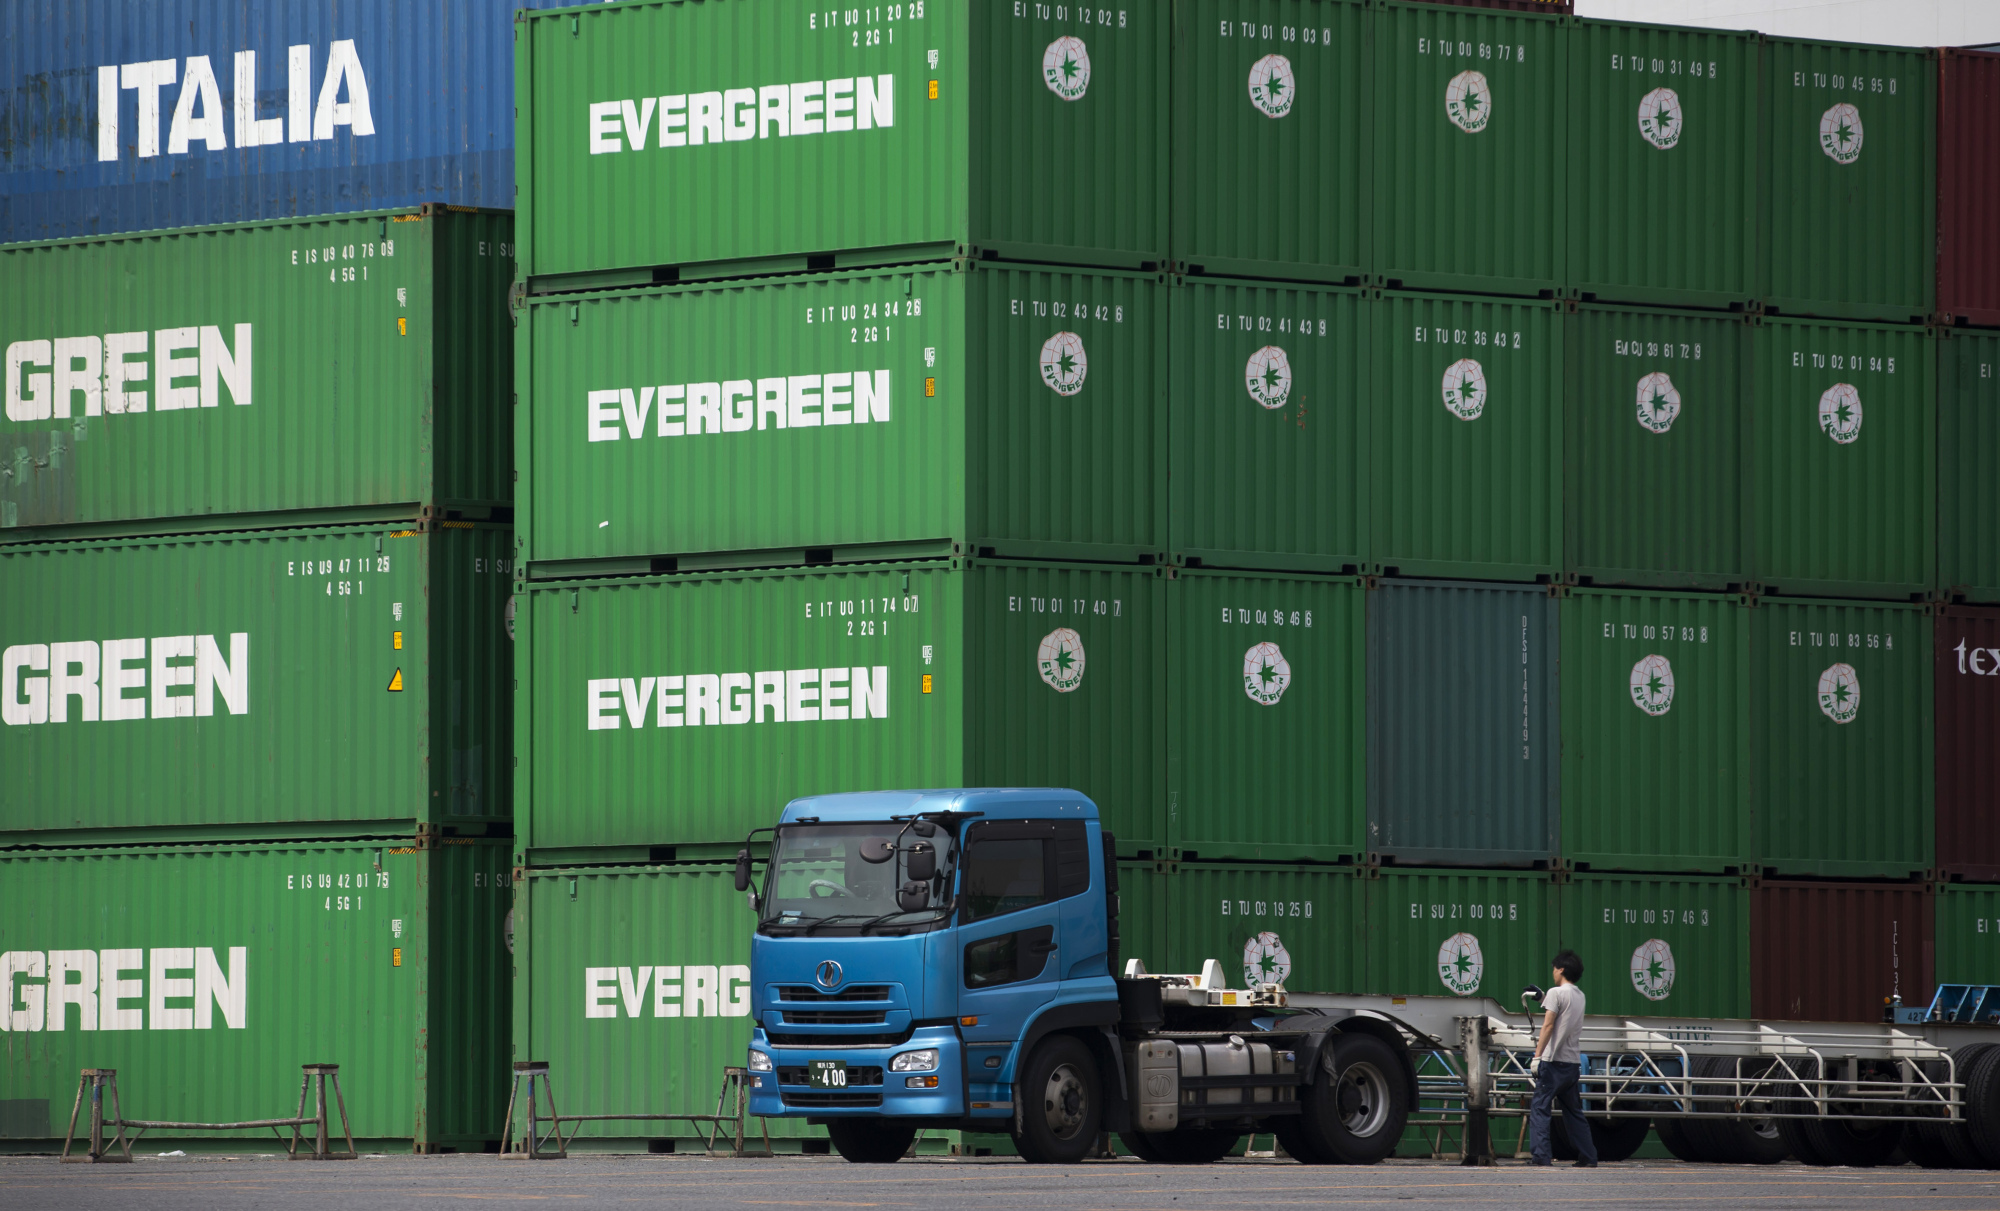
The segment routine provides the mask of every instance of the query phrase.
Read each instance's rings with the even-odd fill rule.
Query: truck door
[[[1064,945],[1088,943],[1089,939],[1062,938],[1060,901],[1089,890],[1090,874],[1085,826],[1081,821],[981,821],[969,827],[961,884],[958,941],[960,949],[959,1010],[962,1034],[969,1045],[968,1076],[976,1091],[988,1072],[997,1077],[1010,1045],[1020,1037],[1024,1024],[1056,995],[1065,966]],[[977,1017],[977,1025],[965,1026],[964,1019]]]

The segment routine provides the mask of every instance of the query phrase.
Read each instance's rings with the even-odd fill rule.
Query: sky
[[[2000,43],[2000,0],[1574,0],[1578,16],[1608,19],[1756,30],[1775,35],[1890,44],[1934,46],[1967,46]]]

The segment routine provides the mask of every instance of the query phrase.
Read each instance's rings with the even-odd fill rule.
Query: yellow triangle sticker
[[[401,692],[403,689],[403,680],[400,667],[395,672],[387,688],[388,692]]]

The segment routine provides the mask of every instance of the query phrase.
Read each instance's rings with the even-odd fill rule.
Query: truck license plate
[[[814,1060],[809,1063],[809,1087],[827,1089],[847,1089],[847,1066],[844,1060]]]

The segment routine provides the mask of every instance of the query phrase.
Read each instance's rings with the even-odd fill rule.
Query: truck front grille
[[[882,1105],[882,1096],[878,1093],[862,1093],[783,1090],[781,1099],[785,1105],[808,1108],[815,1107],[869,1107]]]
[[[833,991],[824,991],[808,986],[781,986],[777,987],[777,999],[781,1002],[885,1002],[890,1001],[890,987],[882,985],[856,985]]]
[[[794,1025],[847,1025],[886,1024],[888,1012],[879,1010],[864,1011],[804,1010],[785,1008],[782,1012],[783,1023]]]
[[[766,1028],[766,1038],[773,1046],[786,1047],[838,1048],[847,1047],[856,1048],[890,1046],[906,1042],[911,1036],[911,1030],[889,1033],[841,1035],[829,1034],[805,1034],[776,1031]]]
[[[883,1069],[879,1066],[851,1066],[846,1069],[847,1081],[851,1087],[881,1086],[883,1082]],[[776,1069],[780,1086],[809,1086],[809,1069],[803,1066],[781,1066]]]

